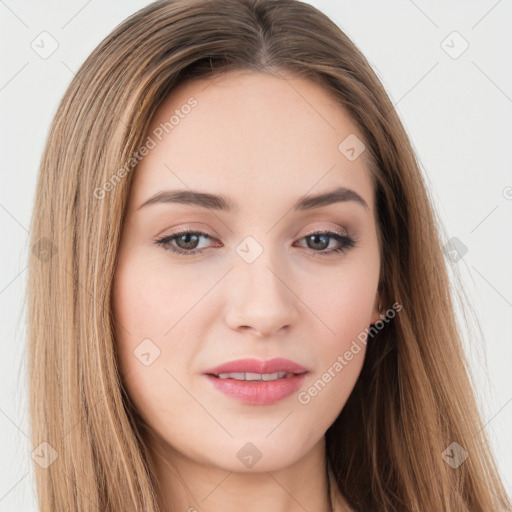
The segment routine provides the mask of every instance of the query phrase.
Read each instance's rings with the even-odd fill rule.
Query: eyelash
[[[315,256],[329,256],[338,253],[343,253],[356,246],[357,240],[348,236],[332,231],[323,231],[320,230],[307,234],[299,240],[317,235],[325,235],[336,240],[342,244],[341,247],[334,249],[319,251],[312,250]],[[196,249],[188,251],[171,246],[170,242],[177,238],[186,234],[190,234],[204,236],[208,238],[213,238],[209,234],[199,231],[186,230],[164,236],[154,241],[156,244],[166,250],[179,255],[190,256],[201,252],[205,249]]]

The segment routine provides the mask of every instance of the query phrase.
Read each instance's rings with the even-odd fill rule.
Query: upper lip
[[[298,374],[307,372],[307,369],[295,362],[284,358],[275,358],[267,360],[261,360],[250,358],[227,362],[206,371],[203,373],[217,376],[222,373],[247,373],[270,374],[277,372],[282,372]]]

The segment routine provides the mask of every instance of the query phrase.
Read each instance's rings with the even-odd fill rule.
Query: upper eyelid
[[[324,222],[331,225],[311,228],[303,236],[307,236],[319,232],[333,232],[342,236],[351,236],[351,230],[349,227],[338,225],[337,221],[330,221],[326,219],[316,219],[316,222],[320,223]],[[217,238],[213,231],[199,227],[194,227],[194,224],[200,224],[198,223],[194,222],[187,226],[188,223],[184,223],[184,227],[177,229],[164,236],[170,236],[188,232],[193,233],[205,234],[213,238]]]
[[[203,231],[200,229],[190,229],[184,228],[184,229],[175,231],[168,234],[157,237],[159,239],[176,237],[186,233],[196,234],[202,236],[206,235],[210,238],[217,239],[217,237],[211,233],[207,231]],[[316,234],[335,234],[340,236],[351,237],[350,233],[343,229],[337,230],[333,228],[316,228],[308,231],[299,238],[302,238]]]

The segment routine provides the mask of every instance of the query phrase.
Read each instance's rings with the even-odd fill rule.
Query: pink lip
[[[267,373],[283,372],[299,374],[307,372],[305,368],[291,360],[283,358],[274,358],[269,360],[263,361],[255,359],[242,359],[231,361],[213,368],[204,372],[206,374],[218,375],[220,373],[239,373],[243,372],[260,373],[260,374]]]
[[[277,358],[265,361],[253,359],[245,359],[229,362],[204,372],[206,377],[216,389],[241,402],[254,405],[263,405],[275,403],[291,395],[299,389],[308,371],[300,365],[287,359]],[[243,373],[266,373],[285,372],[293,375],[271,381],[243,381],[229,378],[221,380],[217,375],[221,373]]]

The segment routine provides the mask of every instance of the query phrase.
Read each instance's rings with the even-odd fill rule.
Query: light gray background
[[[502,474],[512,494],[512,384],[510,364],[512,357],[512,235],[512,173],[510,148],[512,141],[512,0],[453,1],[399,0],[385,2],[318,0],[310,2],[331,17],[362,50],[382,81],[397,108],[418,155],[448,239],[458,237],[469,250],[458,263],[449,263],[461,276],[484,333],[466,344],[485,423]],[[58,103],[74,73],[97,44],[126,17],[150,2],[133,0],[106,3],[97,1],[30,1],[0,0],[1,65],[0,70],[0,125],[1,157],[0,219],[2,244],[0,274],[1,353],[0,362],[0,511],[35,511],[34,488],[23,364],[24,326],[22,303],[27,273],[28,229],[39,160],[49,125]],[[58,42],[58,50],[43,60],[30,45],[45,30]],[[465,42],[452,32],[457,31],[470,47],[455,59]]]

